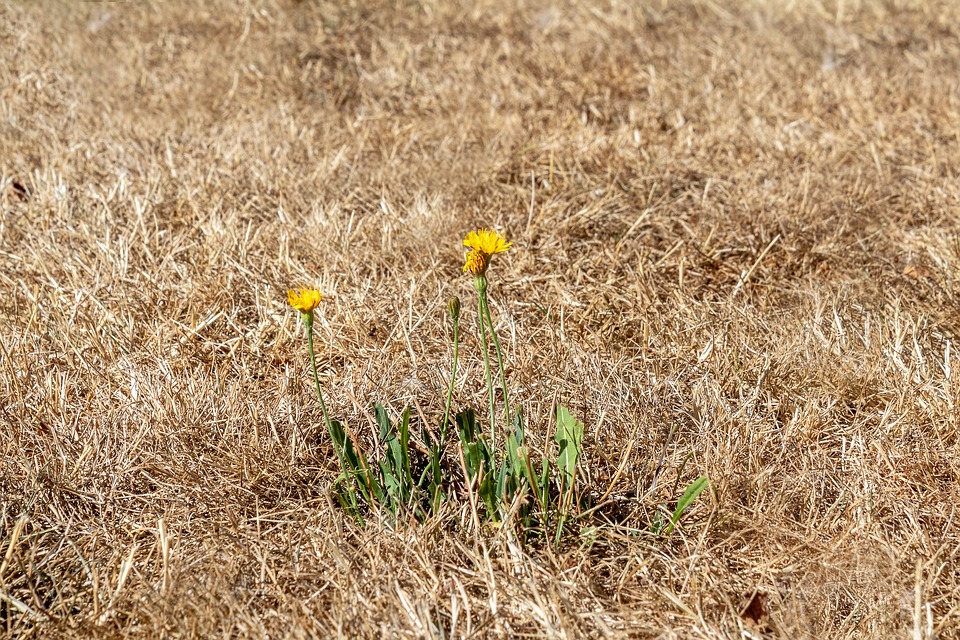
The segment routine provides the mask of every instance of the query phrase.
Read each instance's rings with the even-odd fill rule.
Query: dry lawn
[[[960,181],[960,5],[954,2],[661,0],[414,2],[307,0],[89,2],[0,0],[0,625],[14,638],[609,637],[664,638],[960,638],[960,343]],[[602,506],[559,545],[520,544],[512,529],[477,528],[462,498],[425,524],[376,518],[363,530],[330,502],[336,465],[312,388],[302,329],[285,299],[286,287],[317,284],[327,295],[317,325],[328,404],[372,448],[371,403],[413,407],[419,424],[438,423],[450,370],[445,298],[458,293],[464,299],[464,340],[455,406],[485,408],[472,282],[461,274],[463,233],[487,224],[502,228],[516,247],[493,263],[491,293],[514,399],[526,407],[534,449],[542,449],[553,402],[566,403],[587,425],[584,495]],[[652,517],[703,472],[713,485],[666,540],[647,533]]]

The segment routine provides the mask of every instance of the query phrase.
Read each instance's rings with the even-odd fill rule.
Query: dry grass
[[[960,445],[958,441],[960,217],[960,6],[952,2],[752,2],[666,1],[411,3],[276,0],[106,3],[0,0],[0,624],[11,637],[365,637],[960,638]],[[558,548],[518,545],[507,532],[476,531],[464,505],[423,524],[359,528],[327,499],[336,464],[323,431],[295,315],[284,303],[287,286],[318,283],[327,295],[317,326],[329,404],[369,444],[375,435],[366,410],[376,400],[434,423],[442,412],[450,357],[443,302],[453,292],[472,302],[458,244],[466,229],[500,225],[517,246],[495,264],[492,296],[516,401],[525,403],[538,447],[555,397],[586,421],[587,486],[595,500],[617,481],[593,525]],[[714,483],[676,533],[664,542],[642,533],[656,509],[701,472]],[[456,405],[485,407],[471,303]]]

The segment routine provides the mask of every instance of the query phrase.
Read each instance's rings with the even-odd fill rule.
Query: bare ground
[[[960,270],[960,6],[953,2],[666,1],[402,3],[269,0],[107,3],[0,0],[0,627],[13,638],[330,637],[958,638],[960,625],[958,274]],[[302,331],[284,298],[287,286],[318,285],[327,296],[318,319],[322,373],[332,409],[372,446],[371,402],[411,407],[426,425],[440,419],[450,367],[444,300],[454,293],[464,298],[465,339],[455,405],[485,407],[471,284],[460,272],[464,232],[492,224],[517,244],[492,267],[493,312],[508,354],[511,392],[525,405],[535,450],[542,447],[553,402],[565,403],[588,424],[583,495],[603,505],[559,546],[519,543],[510,528],[478,528],[461,500],[427,523],[377,520],[361,530],[327,496],[336,466],[310,383]],[[675,533],[664,540],[646,532],[655,512],[701,472],[713,483]]]

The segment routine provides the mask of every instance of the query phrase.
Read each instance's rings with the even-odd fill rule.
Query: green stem
[[[490,426],[491,444],[491,451],[496,451],[495,401],[495,397],[490,365],[489,350],[489,345],[483,311],[484,306],[486,282],[482,276],[477,278],[475,283],[478,291],[480,311],[480,328],[485,369],[485,373],[489,395]]]
[[[452,399],[456,377],[458,361],[459,341],[459,324],[458,319],[453,318],[453,340],[454,346],[451,377],[448,389],[448,394],[443,423],[441,426],[440,447],[442,448],[445,441],[452,405]]]
[[[457,301],[457,313],[452,316],[453,330],[453,340],[454,346],[452,368],[444,417],[440,431],[439,442],[431,448],[431,458],[430,465],[432,469],[433,482],[432,487],[433,509],[434,513],[439,509],[442,496],[442,475],[440,461],[445,445],[452,404],[452,398],[456,377],[459,347],[459,301]]]
[[[316,390],[320,404],[324,421],[329,433],[333,432],[323,397],[319,380],[314,348],[313,327],[313,318],[312,314],[304,314],[304,320],[307,328],[308,346]]]
[[[315,354],[313,328],[314,321],[313,312],[302,313],[302,317],[307,329],[308,347],[315,386],[323,417],[332,445],[337,456],[341,472],[344,479],[347,495],[350,502],[350,511],[355,516],[363,527],[364,521],[359,511],[357,499],[350,476],[347,472],[344,448],[338,446],[333,427],[326,408],[319,379]],[[335,481],[336,487],[339,481]]]
[[[506,423],[508,430],[510,427],[510,407],[507,386],[507,382],[505,376],[504,361],[496,332],[493,325],[486,293],[486,289],[481,294],[483,299],[482,304],[485,320],[489,327],[493,340],[497,356],[504,398],[505,407]]]

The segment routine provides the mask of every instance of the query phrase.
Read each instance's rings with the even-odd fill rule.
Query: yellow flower
[[[483,276],[486,271],[488,263],[487,257],[481,252],[475,250],[467,253],[465,257],[465,264],[463,268],[463,272],[469,272],[476,276]]]
[[[296,291],[292,290],[288,290],[288,301],[290,305],[299,311],[304,314],[310,314],[319,305],[322,300],[322,296],[318,290],[314,289],[301,289]]]
[[[464,239],[464,245],[471,249],[465,256],[464,272],[469,272],[478,277],[484,276],[492,256],[506,251],[512,246],[512,242],[506,242],[505,238],[498,232],[482,228],[478,230],[469,232]]]
[[[505,238],[498,232],[482,228],[476,231],[472,231],[468,233],[464,240],[464,245],[475,251],[483,254],[487,257],[507,251],[512,246],[512,242],[506,242]]]

